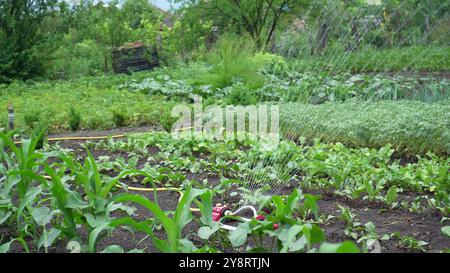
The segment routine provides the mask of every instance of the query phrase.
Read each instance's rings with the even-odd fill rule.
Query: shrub
[[[113,122],[114,123],[116,127],[122,127],[126,125],[127,121],[127,115],[124,109],[122,108],[115,108],[112,110],[112,114]]]
[[[256,53],[254,57],[255,61],[263,67],[263,72],[266,74],[279,74],[286,70],[288,66],[285,60],[282,56],[277,55],[268,53]]]
[[[224,98],[224,102],[229,105],[248,105],[255,104],[260,101],[259,100],[258,96],[257,98],[256,92],[240,82],[233,84],[232,86],[225,89],[226,94]]]
[[[173,126],[178,119],[179,118],[173,117],[171,115],[171,111],[163,111],[161,115],[161,117],[159,121],[164,130],[168,132],[171,132]]]
[[[211,71],[202,75],[202,82],[218,88],[223,88],[231,85],[238,80],[249,85],[250,87],[255,88],[262,86],[263,82],[262,76],[258,74],[258,70],[261,68],[261,64],[256,61],[254,57],[255,49],[244,39],[231,36],[225,36],[217,43],[215,48],[209,57],[209,60],[212,65]]]
[[[81,116],[79,112],[72,107],[69,110],[69,128],[73,131],[74,131],[78,130],[81,123]]]
[[[35,109],[31,109],[24,113],[23,119],[25,124],[28,128],[35,128],[39,123],[41,119],[41,114],[39,110]]]
[[[105,49],[100,46],[93,40],[86,40],[76,43],[71,42],[71,37],[66,36],[64,42],[53,54],[53,65],[48,73],[52,78],[73,78],[81,76],[86,76],[97,75],[103,72],[105,63]]]

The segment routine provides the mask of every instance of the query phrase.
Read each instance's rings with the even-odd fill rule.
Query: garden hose
[[[111,139],[118,138],[123,138],[126,136],[124,135],[114,135],[112,136],[96,136],[80,137],[74,136],[76,137],[65,137],[53,138],[49,138],[46,140],[51,141],[56,141],[75,140],[99,140],[113,138]]]
[[[191,127],[193,126],[189,127],[186,127],[175,129],[175,131],[179,131],[190,130],[195,129],[195,127]]]
[[[62,137],[48,138],[47,141],[59,141],[78,140],[102,140],[112,138],[112,139],[119,138],[123,138],[126,136],[124,135],[114,135],[112,136],[88,136],[80,137],[76,136],[72,137]],[[21,144],[23,142],[21,141],[16,141],[13,143],[17,144]]]

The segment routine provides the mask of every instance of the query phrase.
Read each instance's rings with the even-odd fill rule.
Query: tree
[[[445,18],[449,19],[450,9],[450,1],[434,0],[405,0],[401,1],[397,0],[383,0],[382,2],[384,9],[384,20],[389,33],[389,42],[391,46],[402,46],[417,43],[416,39],[428,44],[430,35],[434,28],[438,26]]]
[[[175,2],[183,3],[187,5],[193,6],[204,11],[204,15],[210,18],[214,23],[214,25],[230,29],[234,27],[237,32],[242,29],[250,35],[258,48],[264,48],[268,46],[271,41],[280,21],[284,16],[292,11],[304,1],[296,0],[208,0],[210,1],[202,0],[198,1],[192,0],[176,0]]]
[[[49,36],[54,35],[42,27],[42,22],[55,10],[51,9],[56,6],[56,0],[0,0],[0,82],[9,82],[13,79],[28,79],[42,74],[44,70],[43,63],[45,56],[43,49],[48,49]]]
[[[60,31],[64,37],[56,43],[57,48],[50,56],[51,63],[47,68],[48,76],[55,77],[73,77],[83,75],[95,75],[99,73],[111,71],[112,57],[111,51],[116,49],[129,42],[141,41],[147,44],[154,44],[156,39],[155,33],[159,28],[161,12],[153,6],[146,0],[113,0],[107,1],[81,0],[75,5],[70,5],[63,17],[67,28]]]

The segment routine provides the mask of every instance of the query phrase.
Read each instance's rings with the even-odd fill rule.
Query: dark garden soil
[[[404,209],[390,209],[387,205],[380,203],[372,203],[367,201],[357,200],[350,200],[337,196],[326,196],[317,191],[307,190],[303,192],[322,196],[318,202],[319,214],[336,216],[321,227],[326,231],[327,239],[331,242],[338,242],[350,239],[344,234],[345,224],[339,218],[340,212],[338,205],[346,207],[355,215],[356,220],[362,224],[372,222],[376,227],[376,231],[380,237],[385,234],[389,235],[398,232],[403,236],[408,236],[430,243],[424,248],[429,252],[439,252],[450,247],[450,238],[446,237],[441,231],[442,223],[440,223],[442,216],[432,212],[414,213]],[[412,250],[403,248],[399,245],[399,241],[395,239],[388,240],[380,240],[381,252],[415,252]],[[400,194],[399,199],[413,200],[416,195],[410,194]]]
[[[375,224],[377,232],[380,237],[385,234],[389,235],[398,232],[403,236],[410,236],[416,239],[425,241],[429,244],[424,247],[427,252],[439,252],[450,247],[450,238],[444,237],[440,228],[445,225],[440,222],[442,217],[436,213],[430,211],[419,213],[411,212],[406,209],[391,209],[384,204],[360,200],[348,200],[342,197],[334,195],[327,195],[320,191],[308,189],[302,189],[304,193],[320,195],[322,199],[318,200],[319,214],[333,217],[320,225],[326,234],[326,241],[331,242],[341,242],[345,240],[353,240],[345,234],[345,223],[339,218],[340,212],[337,204],[348,207],[355,216],[356,220],[363,225],[369,222]],[[131,231],[124,228],[119,228],[112,232],[109,237],[104,237],[96,247],[99,252],[109,245],[121,245],[125,250],[140,249],[150,253],[157,252],[150,239],[144,233]],[[158,192],[158,204],[164,211],[174,211],[177,206],[180,194],[173,191]],[[380,240],[381,252],[418,252],[401,246],[398,239]],[[238,249],[222,245],[226,240],[219,235],[209,239],[208,244],[212,247],[216,247],[225,252],[245,252],[245,246]],[[184,229],[183,234],[196,245],[201,246],[204,242],[197,236],[198,224],[194,220]],[[85,141],[66,141],[58,143],[60,147],[73,149],[78,157],[86,157],[86,153],[81,144]],[[188,173],[184,175],[189,179],[200,181],[207,178],[209,182],[214,184],[220,181],[219,177],[201,173]],[[118,156],[128,159],[128,155],[124,152],[115,153],[104,150],[91,150],[93,157],[108,156],[112,159]],[[151,213],[143,207],[136,206],[135,216],[136,220],[143,220],[150,217]],[[58,241],[47,251],[52,252],[70,252],[67,248],[67,242]],[[413,200],[417,196],[413,193],[400,193],[399,200]],[[239,196],[228,199],[228,204],[233,210],[238,207]],[[0,233],[3,238],[13,237],[7,227],[0,227]],[[11,252],[24,252],[23,247],[15,241],[11,247]],[[94,135],[122,134],[127,130],[113,130],[99,133]],[[130,180],[123,180],[128,186],[137,187],[146,187],[141,184]],[[154,192],[132,192],[136,194],[142,194],[154,201]],[[92,131],[73,134],[79,136],[93,136]],[[149,148],[150,155],[160,152],[156,146]],[[164,230],[156,230],[157,236],[164,238]],[[146,159],[140,158],[138,168],[145,164]],[[283,190],[282,195],[291,193],[292,188]],[[403,162],[412,162],[412,158],[405,158]],[[224,203],[216,198],[215,203]],[[143,132],[150,128],[141,128]],[[269,245],[271,240],[264,243]],[[120,192],[124,189],[116,189]],[[194,212],[194,216],[199,215]],[[248,244],[252,244],[250,239]],[[40,248],[40,252],[45,251]]]

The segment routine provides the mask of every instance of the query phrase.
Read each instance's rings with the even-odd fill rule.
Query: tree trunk
[[[346,49],[347,52],[352,52],[358,47],[359,43],[359,39],[358,26],[356,20],[352,20],[351,23],[351,35],[353,39],[349,39]]]
[[[425,36],[426,42],[429,43],[430,41],[431,28],[430,25],[430,19],[428,15],[426,15],[425,18],[424,26]]]
[[[327,23],[322,23],[319,30],[318,35],[318,46],[317,51],[319,54],[323,54],[328,44],[329,28]]]
[[[108,57],[106,56],[104,56],[104,73],[107,74],[108,72]]]

